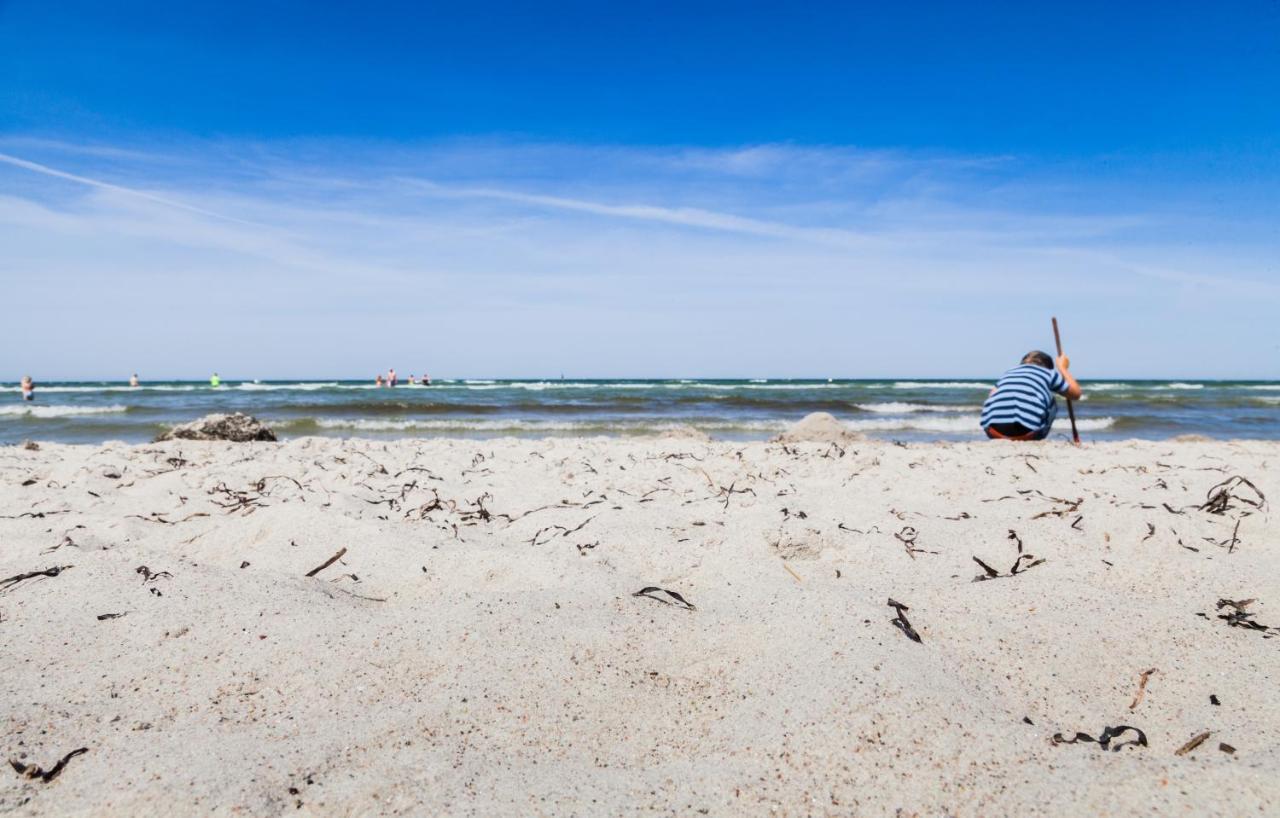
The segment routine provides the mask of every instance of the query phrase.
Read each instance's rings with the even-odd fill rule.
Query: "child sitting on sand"
[[[1048,436],[1058,411],[1054,393],[1065,395],[1068,399],[1077,400],[1082,396],[1082,390],[1069,371],[1069,358],[1061,355],[1057,361],[1058,369],[1048,354],[1041,351],[1032,351],[1022,358],[1021,364],[1005,373],[997,382],[983,406],[980,423],[990,439],[1041,440]]]

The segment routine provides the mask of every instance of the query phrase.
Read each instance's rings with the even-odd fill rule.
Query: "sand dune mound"
[[[846,443],[864,440],[864,436],[851,430],[832,415],[825,412],[816,412],[810,414],[773,439],[774,442],[785,443],[815,442],[824,443]]]
[[[273,431],[254,417],[239,412],[231,414],[212,414],[190,423],[176,426],[156,438],[156,442],[176,439],[191,440],[243,442],[264,441],[275,442],[277,438]]]

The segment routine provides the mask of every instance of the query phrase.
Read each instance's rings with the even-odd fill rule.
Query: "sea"
[[[309,436],[382,438],[459,437],[644,436],[692,427],[724,440],[765,440],[811,412],[829,412],[853,430],[878,438],[905,441],[982,440],[977,416],[992,383],[982,380],[794,380],[790,379],[540,380],[457,379],[412,386],[378,387],[371,382],[319,380],[227,382],[216,388],[205,382],[156,382],[133,387],[121,382],[37,382],[35,401],[23,402],[16,383],[0,385],[0,445],[32,440],[72,443],[147,442],[169,426],[213,413],[245,412],[269,424],[281,439]],[[1165,439],[1181,435],[1201,435],[1213,438],[1280,439],[1280,381],[1153,381],[1082,382],[1086,397],[1075,406],[1083,440]],[[1052,436],[1066,438],[1070,428],[1064,407]]]

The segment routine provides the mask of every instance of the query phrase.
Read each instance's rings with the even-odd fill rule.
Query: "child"
[[[1053,360],[1044,352],[1032,351],[1022,358],[1021,365],[1005,373],[997,382],[983,406],[980,424],[990,439],[1041,440],[1048,436],[1057,414],[1057,406],[1054,393],[1065,395],[1068,399],[1077,400],[1082,396],[1082,390],[1069,371],[1069,359],[1065,356],[1059,356],[1056,371]]]
[[[20,388],[23,400],[30,401],[34,399],[34,383],[30,375],[24,375],[21,381]]]

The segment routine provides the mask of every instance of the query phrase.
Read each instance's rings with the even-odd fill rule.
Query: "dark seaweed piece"
[[[1055,733],[1052,739],[1052,744],[1098,743],[1101,749],[1116,752],[1127,746],[1148,746],[1146,735],[1141,729],[1126,725],[1120,725],[1113,727],[1105,727],[1101,735],[1097,739],[1085,733],[1077,732],[1072,738],[1068,739],[1060,733]],[[1128,731],[1134,732],[1137,737],[1129,741],[1120,742],[1111,747],[1112,740],[1118,738]]]
[[[656,586],[647,586],[632,594],[633,597],[643,597],[651,599],[667,605],[675,605],[678,607],[682,607],[686,610],[696,610],[696,606],[684,599],[679,593]],[[671,599],[666,599],[656,594],[664,594]]]
[[[1000,577],[1000,572],[973,555],[972,559],[985,571],[985,575],[981,575],[974,578],[974,582]]]
[[[1148,531],[1147,535],[1143,538],[1141,542],[1145,542],[1156,534],[1156,527],[1152,524],[1147,522]]]
[[[128,614],[126,612],[122,612],[120,613],[106,613],[99,615],[96,617],[98,621],[102,621],[122,617]]]
[[[923,643],[920,636],[910,623],[905,614],[909,607],[901,603],[889,598],[887,604],[896,610],[896,617],[890,621],[905,634],[908,638],[917,643]]]
[[[1220,700],[1215,694],[1211,694],[1209,698],[1211,704],[1215,706],[1220,706]]]
[[[31,779],[39,779],[47,784],[61,774],[69,761],[76,756],[89,752],[87,747],[82,747],[69,752],[47,771],[38,765],[24,763],[15,759],[9,761],[12,768],[21,776]]]
[[[143,565],[135,568],[135,572],[143,576],[144,583],[156,581],[163,578],[172,578],[172,574],[166,571],[152,572],[147,566]]]
[[[1008,529],[1008,539],[1015,542],[1019,554],[1023,553],[1023,541],[1014,529]]]
[[[736,489],[736,481],[731,483],[729,487],[719,486],[719,493],[715,496],[718,498],[723,497],[724,501],[723,507],[727,509],[731,499],[734,494],[745,494],[749,493],[756,497],[756,493],[752,488]]]
[[[902,530],[894,534],[894,537],[902,543],[909,557],[915,560],[915,553],[921,553],[936,554],[937,552],[923,549],[916,546],[916,541],[918,537],[918,532],[913,526],[905,526]]]
[[[1189,753],[1198,747],[1211,735],[1211,731],[1204,731],[1194,736],[1173,753],[1177,756],[1182,756]]]
[[[1232,609],[1229,613],[1219,614],[1218,618],[1223,620],[1233,627],[1239,627],[1264,632],[1266,638],[1270,637],[1270,631],[1278,629],[1263,625],[1252,619],[1254,615],[1246,609],[1257,600],[1253,599],[1237,600],[1219,599],[1216,605],[1218,611],[1228,607]]]
[[[1266,505],[1266,499],[1262,492],[1249,480],[1241,476],[1237,475],[1225,480],[1209,489],[1205,503],[1199,506],[1199,510],[1214,514],[1221,515],[1232,508],[1231,504],[1233,500],[1260,510],[1264,509]],[[1246,487],[1253,492],[1253,498],[1235,492]]]
[[[1019,554],[1008,574],[1002,574],[976,556],[972,556],[973,560],[983,568],[986,574],[973,577],[973,582],[987,581],[998,578],[1009,578],[1045,562],[1043,558],[1037,559],[1031,554]]]
[[[348,548],[344,547],[324,562],[311,570],[304,575],[307,577],[313,577],[331,565],[345,555]]]
[[[1236,748],[1231,745],[1224,743],[1219,743],[1218,748],[1221,751],[1230,755],[1236,753]]]
[[[55,566],[47,569],[28,572],[16,575],[0,580],[0,592],[8,591],[22,582],[31,579],[43,577],[57,577],[60,573],[73,567],[72,565],[66,565],[64,566]]]
[[[1237,519],[1230,539],[1215,543],[1221,545],[1226,545],[1228,549],[1228,554],[1233,553],[1235,546],[1240,543],[1238,536],[1241,520]]]

